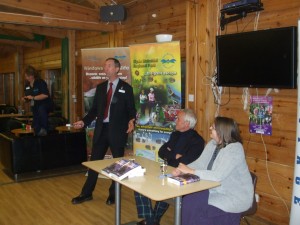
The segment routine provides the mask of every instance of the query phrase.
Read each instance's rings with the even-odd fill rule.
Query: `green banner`
[[[130,46],[130,59],[132,78],[132,85],[134,89],[135,103],[137,111],[137,117],[133,143],[135,154],[154,160],[158,161],[157,152],[159,147],[169,139],[170,133],[174,130],[176,117],[178,111],[181,107],[181,73],[180,50],[180,42],[165,42],[163,43],[153,43]]]

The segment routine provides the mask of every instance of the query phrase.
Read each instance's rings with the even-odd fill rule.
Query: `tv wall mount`
[[[248,13],[260,11],[264,10],[263,5],[260,1],[261,0],[239,0],[241,1],[237,1],[225,4],[221,10],[220,11],[221,14],[220,23],[221,30],[224,30],[225,26],[229,23],[233,22],[242,18],[246,17]],[[225,15],[232,15],[234,16],[227,17],[226,19]]]

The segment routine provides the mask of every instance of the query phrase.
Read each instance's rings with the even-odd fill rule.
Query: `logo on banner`
[[[168,54],[164,55],[161,61],[163,65],[163,67],[168,68],[168,69],[173,67],[176,61],[176,58],[175,60],[174,56],[169,53],[166,53]]]

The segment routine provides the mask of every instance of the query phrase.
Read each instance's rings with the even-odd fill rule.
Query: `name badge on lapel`
[[[121,93],[125,93],[125,91],[122,86],[121,89],[117,90]]]

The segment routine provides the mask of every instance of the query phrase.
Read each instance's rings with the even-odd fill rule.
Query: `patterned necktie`
[[[210,161],[207,167],[207,170],[211,170],[214,162],[220,150],[221,149],[216,148],[214,151],[214,152]]]
[[[112,95],[112,91],[113,91],[112,87],[113,83],[112,82],[108,83],[110,84],[110,87],[107,93],[106,107],[105,110],[104,114],[104,118],[105,120],[108,116],[108,112],[109,108]]]

